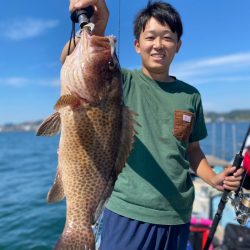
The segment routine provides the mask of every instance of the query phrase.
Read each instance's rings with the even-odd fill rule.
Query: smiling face
[[[144,74],[153,79],[157,80],[166,81],[170,81],[169,72],[169,67],[175,55],[178,51],[181,45],[181,40],[178,41],[177,34],[172,32],[170,28],[167,24],[163,25],[154,18],[152,16],[147,23],[144,30],[140,34],[139,40],[135,40],[135,48],[137,53],[141,54],[142,62],[142,70]]]

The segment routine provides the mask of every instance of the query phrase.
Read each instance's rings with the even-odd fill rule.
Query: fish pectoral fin
[[[44,120],[40,126],[39,127],[36,134],[38,136],[52,136],[59,132],[60,130],[61,125],[61,121],[59,112],[56,112]]]
[[[58,111],[59,110],[62,108],[67,107],[65,106],[70,106],[72,108],[78,107],[81,103],[81,102],[80,98],[74,95],[70,94],[66,95],[62,95],[56,103],[54,107],[54,109]]]
[[[47,202],[49,203],[53,203],[61,201],[65,196],[63,186],[62,177],[60,169],[59,165],[57,171],[53,185],[49,191],[47,195]]]
[[[134,137],[137,132],[135,131],[134,127],[137,123],[135,119],[136,113],[132,111],[127,107],[126,106],[123,108],[122,121],[122,130],[121,134],[120,145],[118,155],[116,161],[115,168],[117,175],[119,174],[124,166],[127,159],[131,150],[132,150],[132,146],[134,141]]]

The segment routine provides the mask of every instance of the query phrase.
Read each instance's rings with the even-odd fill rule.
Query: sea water
[[[47,250],[52,249],[63,229],[65,221],[65,201],[54,204],[47,204],[46,199],[47,193],[53,182],[56,171],[57,163],[57,151],[59,136],[51,137],[36,137],[34,132],[9,132],[7,133],[0,133],[0,228],[0,250]],[[216,154],[219,158],[223,154],[228,161],[234,157],[233,147],[233,137],[231,127],[235,125],[237,149],[239,148],[249,123],[243,122],[234,124],[228,123],[224,124],[218,123],[215,130],[213,124],[207,124],[209,134],[208,138],[202,141],[201,145],[205,153],[211,154],[212,150],[216,147]],[[225,211],[223,217],[227,218],[229,213],[233,221],[233,214],[231,209],[229,212]],[[211,132],[216,130],[216,139],[211,140]],[[222,136],[220,131],[225,131]],[[217,145],[212,145],[213,141]],[[222,147],[225,152],[221,152]],[[225,142],[226,147],[222,146]]]

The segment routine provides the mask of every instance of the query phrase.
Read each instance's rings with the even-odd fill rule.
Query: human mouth
[[[151,56],[156,59],[163,59],[165,56],[165,54],[159,53],[152,53]]]

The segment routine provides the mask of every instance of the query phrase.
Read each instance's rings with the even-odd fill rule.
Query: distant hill
[[[205,118],[206,122],[213,122],[217,121],[221,122],[226,121],[250,121],[250,109],[248,110],[235,110],[228,112],[221,113],[215,112],[205,112]],[[19,123],[9,123],[1,125],[0,126],[0,132],[22,131],[36,131],[38,127],[42,122],[42,120],[37,120],[39,121],[30,121]]]
[[[38,127],[42,122],[42,120],[38,120],[40,121],[30,121],[14,124],[16,123],[9,123],[2,125],[0,125],[0,132],[4,132],[21,131],[36,131]]]
[[[248,110],[235,110],[228,112],[222,112],[220,113],[212,111],[213,112],[205,112],[205,117],[207,121],[212,121],[210,122],[219,121],[250,121],[250,109]]]

